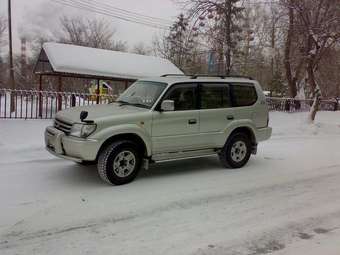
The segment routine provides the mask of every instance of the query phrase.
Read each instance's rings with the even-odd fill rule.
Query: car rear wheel
[[[221,162],[225,167],[230,168],[240,168],[244,166],[249,160],[251,153],[251,143],[250,139],[246,134],[242,133],[236,133],[231,135],[221,152],[219,153],[219,157]]]
[[[141,167],[141,156],[138,152],[138,146],[134,143],[130,141],[117,141],[106,147],[100,154],[98,160],[98,171],[99,175],[102,179],[110,184],[119,185],[125,184],[130,182],[134,180],[138,173]]]

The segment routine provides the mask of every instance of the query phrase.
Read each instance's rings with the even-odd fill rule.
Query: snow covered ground
[[[45,152],[43,145],[43,129],[52,122],[48,120],[0,120],[0,255],[15,254],[157,254],[236,254],[311,254],[340,255],[340,112],[319,112],[315,125],[305,125],[306,113],[287,114],[275,112],[271,114],[271,125],[274,129],[272,140],[260,144],[258,156],[252,157],[247,167],[237,170],[223,169],[216,157],[165,163],[153,166],[149,171],[143,172],[132,184],[112,187],[102,182],[97,175],[95,167],[84,167],[54,157]]]

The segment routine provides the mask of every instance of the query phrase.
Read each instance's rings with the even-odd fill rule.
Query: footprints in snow
[[[267,242],[262,245],[254,245],[254,246],[250,248],[251,253],[248,255],[255,255],[264,254],[268,254],[276,251],[281,250],[285,248],[285,245],[276,240],[272,240]]]
[[[315,234],[324,234],[328,233],[332,231],[331,229],[320,228],[317,228],[313,229],[313,231]],[[299,234],[298,232],[298,237],[301,239],[306,240],[311,239],[315,236],[314,235],[302,232],[300,232]]]
[[[248,248],[249,253],[245,253],[248,255],[256,255],[269,254],[277,251],[282,250],[286,247],[283,243],[277,240],[267,240],[269,241],[261,242],[255,242],[250,246]],[[302,232],[298,232],[297,237],[304,240],[308,240],[313,238],[315,234],[326,234],[332,231],[332,229],[320,228],[316,228],[312,230],[313,234]],[[220,247],[216,245],[210,244],[209,244],[207,248],[213,252],[214,255],[216,250],[217,254]],[[202,253],[205,254],[210,254],[206,249],[207,253]],[[242,253],[231,253],[234,254],[244,254]]]
[[[320,228],[316,228],[315,230],[314,228],[314,232],[318,234],[325,234],[332,231],[331,229]]]

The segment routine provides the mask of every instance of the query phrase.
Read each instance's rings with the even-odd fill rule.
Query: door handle
[[[195,119],[189,119],[188,122],[189,125],[196,124],[197,124],[197,120]]]
[[[234,120],[234,116],[232,115],[228,115],[227,118],[227,120]]]

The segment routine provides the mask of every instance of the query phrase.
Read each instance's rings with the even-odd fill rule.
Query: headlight
[[[96,129],[96,124],[73,124],[70,134],[72,136],[78,137],[85,138],[92,134]]]
[[[81,137],[81,132],[83,124],[73,124],[72,128],[71,129],[70,135],[72,136]]]
[[[83,125],[83,126],[81,130],[81,137],[85,138],[86,137],[87,137],[93,133],[96,129],[96,124],[87,124]]]

